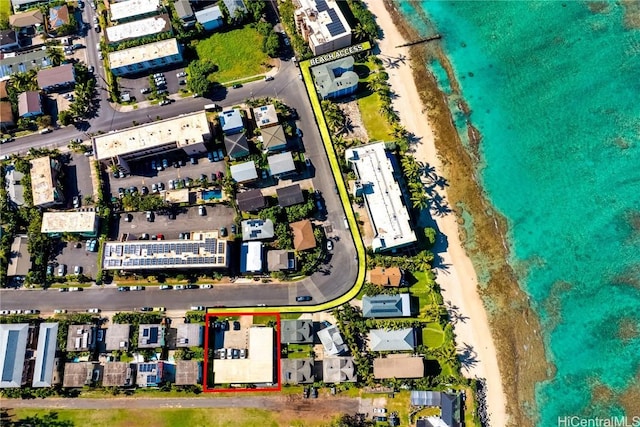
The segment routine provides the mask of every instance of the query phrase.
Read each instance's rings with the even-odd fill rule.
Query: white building
[[[127,40],[136,39],[152,35],[166,32],[171,30],[171,24],[169,16],[166,14],[161,15],[138,20],[108,27],[105,30],[106,39],[109,44],[114,44],[114,45]]]
[[[100,135],[93,138],[93,149],[96,160],[112,162],[125,172],[129,172],[128,161],[171,151],[181,149],[188,155],[195,155],[206,153],[205,143],[211,138],[211,130],[205,112],[201,111],[190,114],[146,124],[123,130]]]
[[[370,217],[374,232],[372,247],[375,252],[395,249],[412,244],[417,240],[411,224],[409,213],[403,202],[403,196],[397,180],[393,164],[385,149],[384,143],[380,142],[347,149],[345,153],[346,159],[358,177],[354,187],[354,195],[363,197]]]
[[[111,21],[121,21],[126,20],[143,15],[149,15],[157,13],[160,9],[160,0],[128,0],[115,3],[116,2],[110,2],[109,8],[111,19]]]
[[[254,327],[249,327],[248,334],[248,342],[247,357],[244,359],[215,359],[213,363],[214,384],[252,384],[273,383],[275,374],[274,369],[274,329],[270,327]]]
[[[43,212],[41,230],[42,234],[59,235],[63,233],[69,233],[78,234],[89,237],[96,237],[98,229],[98,217],[95,211],[71,211],[67,212]]]
[[[157,68],[165,67],[170,64],[175,64],[183,62],[182,50],[176,39],[173,38],[117,51],[109,53],[109,60],[110,68],[115,76],[119,76],[144,73],[149,70]]]
[[[58,175],[62,166],[59,161],[47,156],[34,159],[30,161],[31,167],[30,172],[32,197],[34,206],[43,207],[49,207],[64,203],[64,197],[63,192],[59,186]]]
[[[335,0],[298,0],[300,6],[295,12],[295,20],[297,29],[308,43],[314,55],[318,55],[326,53],[342,48],[348,47],[351,43],[352,34],[351,29]]]

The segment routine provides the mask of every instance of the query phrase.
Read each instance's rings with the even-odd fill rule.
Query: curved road
[[[104,311],[127,310],[144,306],[164,306],[170,310],[188,309],[192,305],[243,307],[260,305],[273,306],[301,305],[295,301],[295,296],[310,295],[314,299],[307,305],[315,305],[335,299],[349,291],[355,283],[358,272],[355,246],[351,234],[344,224],[344,210],[335,189],[335,185],[329,164],[303,82],[298,77],[298,70],[291,61],[282,61],[273,81],[258,81],[246,84],[239,89],[221,90],[209,98],[184,98],[165,106],[152,106],[126,112],[118,112],[103,98],[100,105],[99,115],[90,121],[86,133],[71,126],[59,129],[49,134],[24,137],[2,147],[2,154],[24,153],[33,147],[51,147],[64,146],[73,138],[87,139],[87,133],[106,132],[131,126],[133,121],[143,123],[149,121],[149,116],[167,118],[203,109],[204,105],[215,102],[225,106],[236,105],[252,97],[276,96],[292,107],[296,108],[300,116],[299,126],[304,132],[303,140],[305,156],[313,160],[314,175],[313,182],[315,188],[321,191],[327,212],[325,223],[334,229],[328,236],[337,237],[334,247],[325,264],[321,264],[318,272],[303,280],[284,284],[263,284],[256,282],[245,284],[217,284],[211,290],[165,291],[149,288],[142,292],[117,292],[114,285],[87,289],[83,292],[61,293],[54,291],[4,290],[0,290],[0,308],[5,309],[38,309],[44,312],[50,312],[57,308],[72,310],[83,310],[90,307],[98,307]],[[88,48],[88,61],[94,61],[97,72],[101,72],[96,52]],[[90,30],[88,40],[96,36]],[[87,7],[88,14],[94,13]]]

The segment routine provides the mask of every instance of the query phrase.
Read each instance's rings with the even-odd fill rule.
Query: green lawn
[[[376,140],[387,141],[393,139],[392,129],[388,122],[382,117],[379,111],[380,105],[381,105],[379,96],[376,92],[369,95],[358,99],[358,104],[360,111],[362,120],[370,140]]]
[[[7,21],[8,23],[8,19],[11,14],[11,2],[7,0],[2,0],[4,1],[0,1],[0,21]]]
[[[262,50],[262,43],[263,37],[254,28],[246,27],[226,32],[216,33],[208,38],[197,43],[196,48],[199,59],[209,59],[218,66],[218,70],[210,75],[210,79],[222,84],[234,80],[242,79],[267,72],[270,59]]]
[[[426,323],[422,330],[422,334],[423,344],[431,348],[437,348],[441,346],[444,342],[445,337],[442,328],[440,324],[434,322]]]
[[[255,427],[271,426],[276,427],[283,424],[295,426],[322,426],[326,421],[313,417],[302,415],[296,420],[289,419],[285,421],[279,419],[279,413],[265,410],[248,408],[230,408],[208,409],[196,408],[192,409],[147,409],[78,410],[68,410],[64,409],[48,412],[36,409],[9,409],[13,420],[22,419],[28,416],[39,416],[41,420],[50,414],[57,414],[57,419],[61,421],[71,421],[73,426],[118,427],[129,427],[134,419],[136,427],[198,427],[235,426]]]
[[[429,305],[433,304],[437,299],[434,291],[428,288],[427,283],[427,278],[425,272],[412,272],[412,274],[415,278],[418,281],[410,287],[410,291],[411,295],[418,298],[419,302],[420,311],[421,317],[426,312],[425,308]]]

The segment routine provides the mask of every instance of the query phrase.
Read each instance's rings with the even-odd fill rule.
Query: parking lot
[[[204,173],[211,182],[213,173],[215,175],[219,172],[225,172],[226,168],[224,161],[210,162],[206,156],[197,159],[197,164],[192,165],[184,154],[180,155],[179,151],[158,157],[152,158],[141,161],[131,163],[132,170],[132,174],[121,178],[114,178],[113,174],[109,174],[110,192],[114,197],[119,197],[118,188],[126,189],[132,186],[137,187],[139,191],[142,186],[147,186],[151,190],[152,183],[158,183],[162,182],[167,190],[169,180],[190,178],[197,181]],[[162,171],[152,170],[151,165],[152,159],[160,166],[162,158],[166,158],[170,166]],[[183,160],[185,166],[173,167],[173,163],[179,159]]]
[[[163,74],[165,83],[156,86],[158,89],[168,91],[167,95],[178,93],[180,89],[186,89],[186,85],[180,85],[179,81],[187,79],[184,77],[177,78],[177,74],[186,71],[183,67],[160,70],[156,70],[150,71],[146,74],[135,78],[120,78],[120,87],[121,93],[128,92],[132,98],[139,102],[147,100],[147,97],[152,93],[150,92],[145,94],[141,93],[141,89],[152,89],[149,76],[159,73]]]
[[[144,212],[135,212],[130,214],[132,218],[131,222],[124,221],[127,214],[122,214],[114,228],[111,238],[119,238],[125,233],[129,233],[128,240],[134,240],[138,239],[145,233],[152,235],[162,234],[165,239],[177,239],[180,233],[186,232],[219,229],[224,226],[229,231],[235,215],[234,209],[223,205],[205,206],[206,216],[200,216],[196,206],[189,208],[179,208],[175,219],[171,220],[168,216],[156,214],[153,222],[146,221],[146,216]]]
[[[70,152],[69,162],[65,166],[65,180],[64,185],[67,204],[67,208],[72,208],[72,201],[74,196],[79,196],[81,200],[81,206],[85,206],[85,202],[84,197],[89,196],[93,197],[95,193],[93,188],[91,176],[91,167],[89,159],[81,153],[76,153]]]
[[[90,252],[86,250],[86,240],[82,240],[81,242],[66,242],[60,241],[59,245],[57,248],[60,252],[58,256],[51,262],[55,268],[54,275],[57,275],[57,269],[60,264],[66,265],[67,275],[73,275],[74,270],[74,266],[78,266],[82,267],[82,274],[95,279],[95,276],[97,272],[97,265],[99,261],[97,257],[97,252]]]

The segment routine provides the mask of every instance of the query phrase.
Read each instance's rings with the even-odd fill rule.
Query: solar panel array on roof
[[[317,0],[316,3],[316,7],[318,12],[320,12],[328,10],[329,8],[325,0]]]
[[[328,30],[332,36],[336,36],[342,33],[346,32],[346,30],[341,21],[340,21],[336,12],[334,9],[328,9],[327,12],[331,18],[332,22],[326,26]]]

